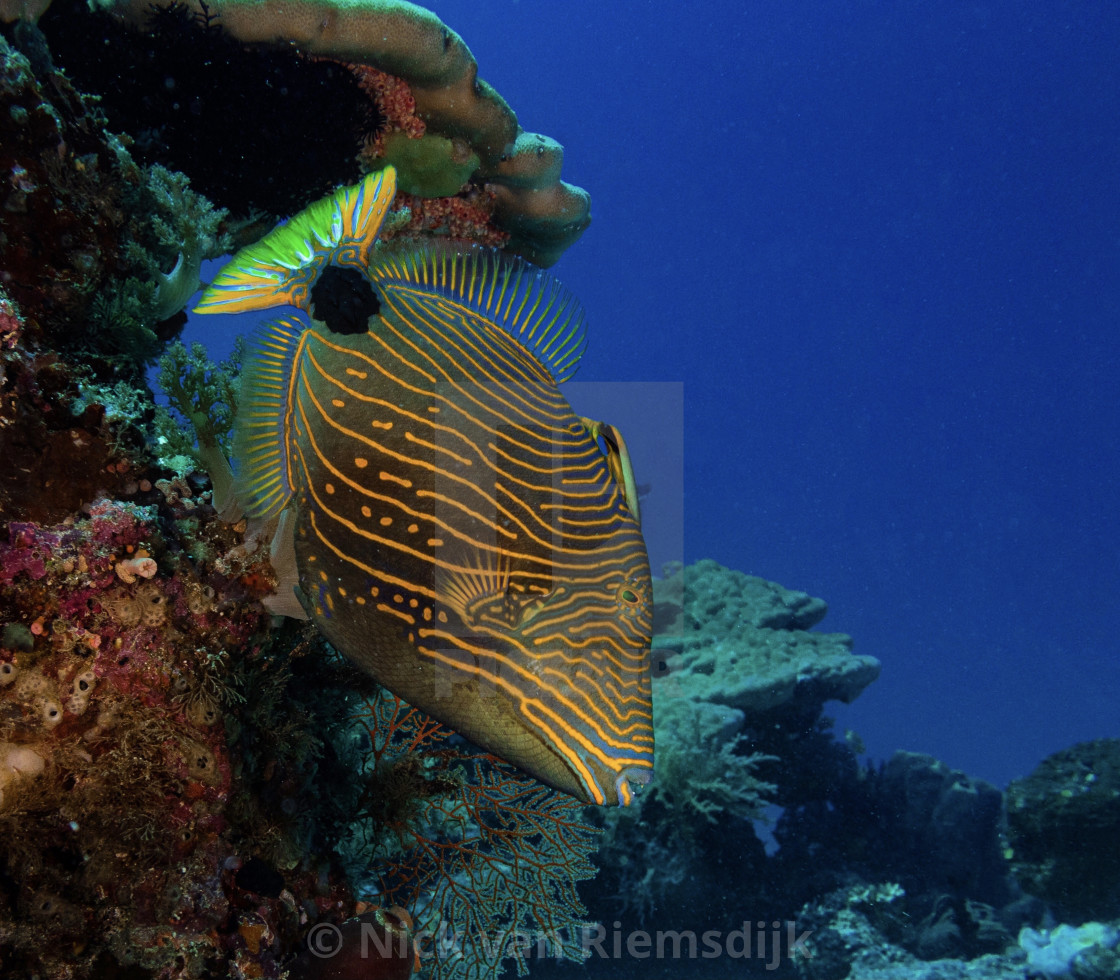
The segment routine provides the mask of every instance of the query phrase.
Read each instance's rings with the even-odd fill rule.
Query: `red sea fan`
[[[373,873],[378,885],[378,903],[410,909],[417,926],[416,938],[423,963],[435,980],[496,976],[505,957],[514,959],[520,975],[527,972],[527,960],[536,957],[585,959],[585,910],[576,892],[576,882],[594,877],[595,868],[590,859],[598,831],[585,822],[583,804],[528,777],[494,756],[468,746],[454,733],[387,692],[365,704],[359,718],[370,737],[370,780],[363,807],[372,821]]]

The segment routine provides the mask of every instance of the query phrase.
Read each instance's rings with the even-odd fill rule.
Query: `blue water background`
[[[675,522],[679,460],[657,458],[676,426],[665,414],[630,404],[650,389],[622,386],[600,413],[624,430],[659,516],[647,525],[652,561],[711,559],[826,598],[832,609],[822,628],[852,633],[858,650],[883,661],[883,675],[838,721],[860,733],[875,758],[902,748],[925,752],[1001,786],[1075,740],[1120,735],[1120,517],[1118,511],[1120,408],[1120,6],[1111,3],[737,2],[703,4],[524,0],[450,0],[429,5],[471,45],[483,76],[508,99],[526,130],[548,133],[566,146],[564,178],[592,192],[594,224],[554,270],[583,299],[592,327],[580,382],[684,382],[684,535]],[[227,326],[206,324],[208,341],[221,351]]]

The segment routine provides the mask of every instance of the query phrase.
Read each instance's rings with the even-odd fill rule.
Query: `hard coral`
[[[675,904],[690,910],[698,927],[718,910],[696,869],[719,865],[729,881],[739,882],[742,903],[758,901],[771,863],[751,825],[771,803],[794,811],[835,774],[855,771],[855,761],[843,746],[835,747],[820,712],[827,699],[851,700],[879,674],[874,658],[853,655],[846,635],[808,632],[825,616],[825,602],[725,568],[710,560],[688,566],[668,565],[664,579],[655,579],[653,661],[658,667],[652,684],[657,749],[654,781],[631,810],[608,813],[599,862],[605,872],[594,886],[625,911],[641,920],[672,896]],[[725,846],[730,835],[739,843],[732,853]],[[783,897],[772,893],[767,900],[778,905]]]
[[[221,216],[189,188],[186,178],[159,168],[138,168],[120,139],[106,131],[106,118],[97,101],[76,90],[69,76],[55,69],[35,27],[16,31],[30,54],[21,53],[0,36],[0,176],[0,204],[4,214],[0,237],[0,265],[4,289],[21,311],[25,344],[85,352],[90,369],[105,375],[138,374],[182,324],[183,291],[197,287],[197,262],[222,251],[227,244],[216,228]],[[179,275],[164,274],[178,267]]]
[[[826,634],[809,631],[827,614],[825,602],[721,566],[713,561],[704,561],[676,570],[658,586],[656,600],[659,605],[656,643],[668,658],[668,681],[679,695],[723,704],[750,713],[779,710],[818,712],[826,700],[850,702],[879,675],[880,663],[872,657],[851,653],[851,639],[843,634]]]
[[[102,129],[104,120],[93,105],[60,73],[51,71],[45,81],[35,77],[29,59],[0,36],[0,205],[5,213],[0,241],[0,262],[4,286],[36,330],[71,328],[81,320],[93,294],[119,267],[117,244],[125,225],[117,158]]]
[[[1007,791],[1007,833],[1013,870],[1024,890],[1045,900],[1069,921],[1120,917],[1120,813],[1116,804],[1120,797],[1120,739],[1102,739],[1075,745],[1046,758],[1029,776],[1012,782]]]

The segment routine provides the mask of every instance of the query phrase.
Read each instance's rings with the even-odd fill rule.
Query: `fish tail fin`
[[[215,278],[193,311],[199,313],[235,313],[268,308],[287,304],[307,310],[310,291],[322,270],[329,264],[352,265],[364,269],[396,193],[396,172],[390,165],[383,170],[372,172],[356,185],[344,187],[315,202],[252,245],[240,250]]]
[[[241,391],[234,431],[234,458],[238,463],[238,497],[249,516],[267,518],[278,515],[291,497],[290,462],[286,438],[290,421],[295,364],[307,325],[301,317],[280,318],[264,326],[253,338],[242,371]]]

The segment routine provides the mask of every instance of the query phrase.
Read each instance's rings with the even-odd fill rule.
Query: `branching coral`
[[[604,845],[597,859],[608,872],[613,902],[618,912],[631,912],[644,922],[699,867],[709,860],[713,834],[725,835],[761,817],[776,788],[759,774],[760,766],[774,758],[750,751],[749,741],[739,734],[743,720],[740,712],[706,702],[677,699],[667,692],[664,679],[653,684],[656,752],[654,779],[631,808],[608,811],[603,815],[606,829]]]

